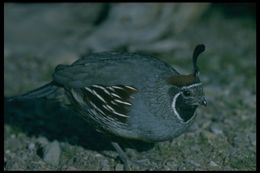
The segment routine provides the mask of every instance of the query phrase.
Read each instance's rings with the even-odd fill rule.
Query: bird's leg
[[[129,159],[125,152],[122,150],[118,143],[114,142],[111,142],[112,145],[118,153],[120,158],[122,161],[124,165],[124,170],[129,170],[128,163]]]

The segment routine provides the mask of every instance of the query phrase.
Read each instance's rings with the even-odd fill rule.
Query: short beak
[[[200,102],[201,105],[206,106],[207,106],[207,102],[205,98],[203,97]]]

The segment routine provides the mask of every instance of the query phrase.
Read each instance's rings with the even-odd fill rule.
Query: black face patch
[[[173,98],[172,107],[175,114],[179,120],[185,123],[192,119],[193,118],[197,107],[202,103],[202,99],[204,98],[204,95],[202,83],[198,82],[200,83],[193,83],[193,84],[181,87],[180,90],[177,90]]]
[[[183,95],[187,97],[191,96],[192,94],[193,93],[189,90],[187,89],[183,91]]]
[[[190,105],[185,103],[183,99],[183,97],[179,96],[176,101],[176,105],[175,106],[178,113],[180,117],[183,121],[184,122],[186,122],[190,120],[194,115],[195,111],[197,107],[197,105]]]

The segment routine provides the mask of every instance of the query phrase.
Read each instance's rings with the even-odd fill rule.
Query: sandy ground
[[[92,46],[88,46],[90,42],[90,36],[101,40],[104,29],[99,29],[107,26],[107,21],[111,21],[112,14],[109,19],[103,16],[111,11],[111,7],[101,4],[94,4],[87,8],[74,6],[37,4],[32,5],[24,4],[5,4],[5,30],[4,65],[5,97],[20,94],[35,88],[51,80],[51,76],[56,65],[61,63],[68,64],[74,61],[79,56],[90,51],[107,50],[119,50],[140,51],[152,54],[169,63],[181,73],[190,73],[191,65],[190,57],[194,46],[198,43],[204,43],[207,49],[200,60],[201,78],[205,85],[205,94],[208,100],[208,107],[198,109],[198,115],[193,125],[183,134],[174,140],[158,143],[154,145],[122,143],[130,160],[139,160],[142,164],[131,164],[131,170],[256,170],[256,164],[256,26],[255,18],[244,16],[232,16],[215,10],[207,11],[195,22],[189,25],[177,33],[177,29],[166,37],[172,39],[172,43],[162,39],[160,46],[153,43],[166,36],[159,36],[146,41],[143,47],[138,46],[139,41],[134,40],[130,42],[122,41],[124,37],[118,37],[113,46],[99,45],[108,42],[110,38],[104,35],[104,40],[95,42]],[[5,103],[4,146],[4,170],[122,170],[123,166],[108,139],[99,134],[85,123],[78,115],[69,108],[61,106],[55,102],[43,100],[33,100],[22,102]],[[120,47],[122,42],[125,46]]]

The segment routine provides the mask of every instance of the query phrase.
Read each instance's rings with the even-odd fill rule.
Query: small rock
[[[47,145],[46,146],[44,149],[44,155],[43,157],[44,161],[54,166],[57,166],[59,164],[60,154],[61,152],[59,144],[57,141],[55,141]]]
[[[110,169],[109,163],[107,159],[103,159],[103,161],[102,159],[100,164],[101,166],[101,170],[104,171],[109,171]]]
[[[195,161],[193,160],[188,161],[193,165],[197,167],[200,167],[201,165]]]
[[[47,145],[49,143],[48,140],[44,137],[39,137],[37,140],[39,144],[41,144],[43,146]]]
[[[210,166],[215,167],[217,167],[219,165],[217,164],[213,161],[210,161],[209,165],[210,163]]]
[[[16,136],[17,135],[13,134],[12,133],[11,138],[15,139],[13,138],[16,138]]]
[[[123,171],[124,169],[124,168],[123,164],[117,164],[115,168],[116,171]]]
[[[78,169],[72,166],[69,167],[65,170],[70,171],[76,171]]]
[[[252,140],[252,145],[255,146],[256,146],[256,140],[254,140],[253,142]]]
[[[33,150],[35,149],[35,144],[34,143],[30,143],[28,146],[28,149],[32,151]]]
[[[246,136],[248,136],[249,140],[253,146],[256,146],[256,133],[250,133]]]
[[[7,160],[4,156],[4,170],[6,170],[7,166]]]
[[[205,137],[209,140],[215,139],[216,138],[216,134],[213,133],[208,131],[205,131],[202,133],[204,136]]]
[[[210,128],[213,133],[217,135],[219,135],[223,134],[223,131],[219,128],[215,126],[213,126]]]
[[[104,157],[100,154],[98,153],[94,155],[96,156],[94,157]]]
[[[5,149],[5,154],[9,154],[10,152],[11,151],[7,149],[6,151]]]

